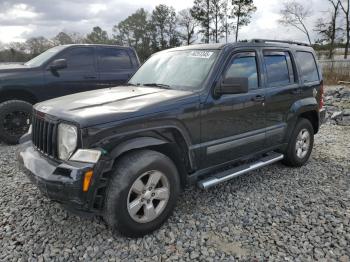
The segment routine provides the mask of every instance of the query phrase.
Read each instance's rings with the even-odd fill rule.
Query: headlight
[[[75,126],[62,123],[58,125],[58,155],[61,160],[68,160],[69,158],[74,152],[77,146],[78,133],[77,128],[76,126]]]

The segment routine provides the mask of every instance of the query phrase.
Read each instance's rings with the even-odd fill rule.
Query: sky
[[[44,36],[48,38],[54,37],[59,31],[86,33],[90,32],[94,26],[98,25],[111,34],[113,26],[127,17],[139,8],[144,8],[151,12],[155,6],[159,4],[164,4],[172,6],[178,11],[193,6],[193,0],[99,0],[8,0],[0,0],[0,42],[5,43],[16,41],[22,42],[31,37],[40,36]],[[257,10],[252,18],[252,22],[241,30],[239,39],[265,38],[274,39],[282,39],[298,41],[308,41],[303,34],[292,28],[286,27],[278,23],[280,16],[280,9],[284,0],[254,0]],[[316,36],[312,29],[318,17],[327,15],[328,5],[327,0],[299,0],[313,11],[313,16],[308,19],[307,23],[309,27],[313,39]]]

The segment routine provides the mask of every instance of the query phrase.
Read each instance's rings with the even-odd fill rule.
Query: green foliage
[[[235,27],[236,33],[236,39],[235,37],[236,43],[238,39],[239,29],[243,26],[245,26],[249,24],[251,20],[251,16],[257,9],[253,2],[253,0],[232,0],[232,10],[231,17],[236,19]]]
[[[106,31],[103,30],[99,27],[97,26],[93,28],[93,31],[86,36],[86,42],[90,44],[110,44],[111,42]]]

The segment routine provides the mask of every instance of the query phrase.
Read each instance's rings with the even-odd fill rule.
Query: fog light
[[[93,176],[93,172],[94,171],[90,170],[86,172],[85,172],[84,176],[83,185],[83,192],[87,192],[90,186],[92,177]]]
[[[76,151],[76,153],[69,159],[72,161],[82,162],[87,163],[93,163],[93,164],[97,163],[101,155],[101,151],[88,149],[80,149]]]

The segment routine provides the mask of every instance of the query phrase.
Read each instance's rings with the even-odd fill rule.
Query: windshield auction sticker
[[[189,53],[189,57],[199,58],[208,59],[210,58],[213,53],[214,52],[206,51],[192,51]]]

